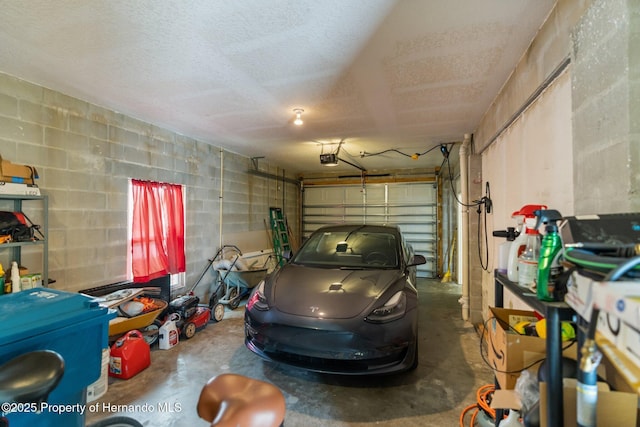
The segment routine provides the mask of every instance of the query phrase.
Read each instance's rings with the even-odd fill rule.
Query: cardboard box
[[[622,301],[622,305],[618,304],[617,307],[619,315],[625,323],[629,324],[633,328],[640,330],[640,283],[638,283],[638,292],[633,296],[629,296],[625,297]]]
[[[621,281],[617,282],[597,282],[595,288],[594,303],[603,311],[613,314],[622,321],[637,329],[640,329],[640,281]]]
[[[640,367],[640,332],[625,322],[621,322],[619,338],[614,344],[623,354],[627,355],[630,361],[634,363],[636,367]]]
[[[493,393],[491,400],[490,407],[494,409],[513,409],[519,411],[522,409],[522,403],[519,394],[514,390],[508,390],[496,389]]]
[[[577,273],[573,273],[567,287],[568,292],[565,296],[565,302],[572,308],[584,319],[589,322],[594,304],[597,304],[600,309],[611,312],[620,316],[622,313],[616,313],[615,308],[618,299],[627,296],[640,296],[640,282],[636,281],[629,281],[607,282],[595,281],[587,277]]]
[[[540,318],[532,311],[490,307],[490,318],[487,324],[486,336],[488,351],[488,360],[493,370],[501,389],[513,389],[522,370],[531,367],[537,371],[539,365],[535,362],[540,362],[546,358],[546,339],[535,336],[519,335],[513,328],[518,322],[525,321],[535,322]],[[576,345],[571,345],[563,351],[563,356],[576,360]]]
[[[637,418],[637,395],[631,392],[611,391],[608,384],[600,382],[598,386],[598,400],[596,410],[597,426],[635,427]],[[572,378],[563,378],[563,409],[564,423],[558,424],[566,427],[577,426],[577,380]],[[491,407],[495,409],[514,409],[519,411],[523,408],[518,393],[514,390],[495,390],[492,397]],[[547,426],[547,384],[542,381],[539,385],[540,393],[540,426]]]
[[[23,184],[8,182],[0,181],[0,194],[13,195],[23,195],[38,196],[41,194],[39,188],[36,184]]]
[[[565,296],[565,302],[572,308],[584,319],[589,320],[591,315],[592,308],[594,300],[594,290],[592,285],[594,282],[592,279],[574,272],[571,276],[567,284],[567,293]]]
[[[594,285],[595,281],[574,271],[571,276],[567,285],[567,293],[564,297],[565,302],[582,318],[588,321],[591,319],[591,311],[593,307],[594,297]]]
[[[590,285],[593,289],[593,304],[600,308],[597,327],[597,331],[605,338],[624,352],[628,353],[635,363],[640,364],[640,308],[640,281],[620,281],[618,282],[594,282]]]
[[[520,374],[519,371],[531,364],[546,357],[546,343],[544,339],[532,336],[520,335],[511,329],[517,323],[521,321],[534,321],[538,320],[533,311],[518,310],[490,307],[491,318],[488,323],[487,338],[489,363],[493,369],[501,389],[513,389]]]
[[[610,390],[606,383],[598,383],[598,391],[596,411],[596,426],[636,427],[637,411],[637,404],[638,398],[637,394]],[[577,405],[577,380],[570,378],[563,378],[563,408],[564,422],[558,425],[569,426],[577,426],[577,421],[576,411]],[[540,382],[540,423],[541,427],[547,427],[546,411],[547,406],[546,383]]]
[[[599,333],[612,343],[617,344],[621,336],[621,327],[622,323],[619,317],[615,315],[605,311],[600,311],[598,318],[597,329],[598,333]]]
[[[24,184],[35,184],[35,180],[39,177],[35,167],[13,163],[3,159],[0,155],[0,181]]]
[[[40,273],[33,273],[31,274],[21,275],[20,278],[21,289],[23,290],[32,289],[38,287],[42,287],[42,277]]]
[[[604,367],[607,382],[616,390],[634,393],[640,393],[640,367],[630,359],[628,352],[622,351],[600,334],[596,334],[596,340],[598,347],[604,356],[600,367]]]

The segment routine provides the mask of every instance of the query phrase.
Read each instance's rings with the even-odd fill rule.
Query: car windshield
[[[398,244],[394,233],[364,230],[355,229],[319,232],[313,234],[305,243],[292,260],[293,264],[298,264],[317,267],[336,268],[351,268],[362,269],[366,268],[389,269],[398,268]]]

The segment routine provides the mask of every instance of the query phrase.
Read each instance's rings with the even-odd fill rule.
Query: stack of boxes
[[[577,313],[586,318],[590,317],[594,305],[600,309],[597,326],[597,339],[599,346],[610,359],[615,358],[618,365],[623,368],[620,371],[626,382],[634,388],[640,389],[640,283],[636,281],[621,281],[613,282],[595,281],[578,274],[574,274],[572,284],[565,300]]]
[[[40,195],[39,189],[34,180],[39,178],[38,173],[35,167],[26,165],[16,164],[9,161],[5,160],[0,155],[0,194],[23,195]]]
[[[22,291],[35,288],[42,287],[42,275],[39,273],[29,273],[31,274],[20,275],[20,287]]]

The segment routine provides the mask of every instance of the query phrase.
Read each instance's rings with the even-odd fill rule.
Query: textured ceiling
[[[437,149],[414,160],[402,154],[424,153],[442,143],[461,141],[465,133],[472,133],[555,3],[551,0],[198,0],[0,0],[0,72],[4,72],[250,157],[260,157],[291,172],[320,173],[319,153],[336,151],[338,141],[344,140],[338,156],[369,171],[385,169],[409,169],[439,166],[443,159]],[[295,126],[293,108],[304,108],[304,126]],[[354,171],[353,166],[343,162],[333,170]],[[361,152],[375,153],[395,149],[382,155],[361,157]]]

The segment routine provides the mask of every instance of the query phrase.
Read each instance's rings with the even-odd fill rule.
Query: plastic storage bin
[[[73,427],[84,427],[86,412],[86,388],[98,379],[101,373],[102,351],[108,344],[108,329],[109,321],[115,314],[84,295],[45,288],[39,288],[1,296],[0,304],[0,364],[5,362],[16,356],[30,351],[44,349],[56,351],[63,357],[65,364],[65,372],[59,384],[50,395],[48,401],[49,408],[54,408],[58,405],[71,405],[68,412],[58,413],[53,410],[46,410],[38,414],[28,413],[15,413],[3,414],[8,420],[10,426]]]

